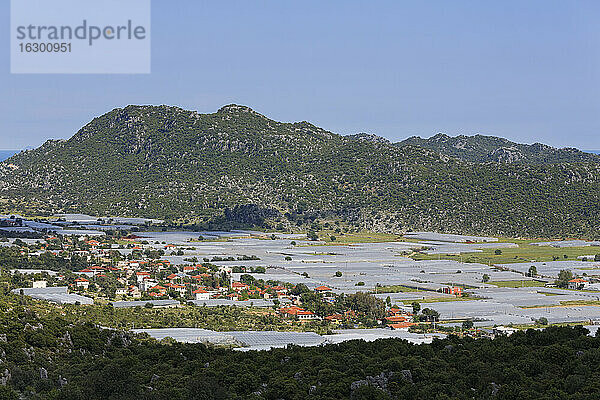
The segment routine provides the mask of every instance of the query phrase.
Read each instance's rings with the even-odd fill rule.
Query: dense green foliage
[[[377,231],[434,230],[451,232],[553,237],[566,235],[596,237],[600,229],[600,163],[532,165],[493,163],[472,164],[416,147],[352,139],[331,133],[307,123],[278,123],[245,107],[230,105],[213,114],[200,114],[174,107],[134,106],[114,110],[93,120],[67,141],[49,141],[38,149],[23,152],[0,164],[0,200],[7,211],[46,212],[84,212],[101,215],[141,216],[196,221],[278,226],[309,225],[316,216],[336,216],[358,227]]]
[[[0,397],[6,399],[68,399],[312,399],[566,399],[596,399],[600,390],[600,338],[586,336],[586,329],[552,327],[542,331],[529,330],[492,340],[449,337],[429,345],[411,345],[401,340],[389,339],[368,343],[357,341],[311,348],[294,347],[258,352],[238,352],[195,344],[161,343],[117,331],[101,330],[88,323],[70,323],[57,313],[43,314],[15,295],[0,295],[0,344],[1,376],[7,386],[0,385]]]
[[[557,149],[544,144],[536,143],[531,145],[516,143],[503,138],[481,135],[467,136],[461,135],[453,137],[443,134],[438,134],[427,139],[412,137],[396,144],[400,146],[418,146],[435,151],[442,154],[458,158],[465,161],[476,162],[495,162],[529,164],[539,164],[585,162],[600,162],[600,156],[590,153],[583,152],[574,148]]]

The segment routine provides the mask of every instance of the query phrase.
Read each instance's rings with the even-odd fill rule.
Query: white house
[[[577,278],[569,280],[567,288],[572,290],[583,289],[589,284],[589,281],[580,278]]]
[[[210,293],[207,291],[203,289],[198,289],[192,292],[194,293],[196,301],[197,300],[206,300],[210,299]]]
[[[81,287],[87,290],[89,286],[90,282],[86,279],[84,278],[76,278],[75,281],[77,287]]]

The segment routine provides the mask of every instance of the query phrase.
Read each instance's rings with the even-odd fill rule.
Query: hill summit
[[[409,142],[399,146],[368,136],[360,139],[338,135],[306,122],[287,123],[274,121],[245,106],[227,105],[215,113],[204,114],[170,106],[130,106],[115,109],[90,121],[68,140],[49,141],[37,149],[21,152],[0,164],[0,199],[6,212],[22,212],[35,215],[65,212],[83,212],[95,215],[139,216],[172,220],[207,228],[247,225],[267,227],[307,227],[324,220],[341,221],[355,228],[394,232],[413,230],[434,230],[459,233],[552,236],[564,235],[595,236],[600,230],[600,167],[598,163],[470,163]]]

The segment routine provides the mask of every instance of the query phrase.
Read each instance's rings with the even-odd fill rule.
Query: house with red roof
[[[343,321],[343,316],[340,314],[331,314],[333,315],[326,316],[324,319],[331,322],[336,322],[338,323]]]
[[[297,319],[302,321],[318,319],[318,316],[310,311],[304,309],[300,307],[292,305],[293,306],[283,307],[277,311],[282,315],[288,317],[296,317]]]
[[[233,282],[232,285],[231,284],[233,290],[239,293],[240,292],[244,290],[246,290],[250,287],[246,284],[241,282]]]
[[[89,280],[88,280],[84,278],[78,278],[74,280],[77,287],[80,287],[87,290],[89,286],[90,283]]]
[[[577,290],[584,289],[589,283],[589,281],[580,278],[576,278],[568,281],[568,283],[567,288],[571,290]]]
[[[332,289],[326,286],[320,286],[316,288],[315,287],[315,292],[319,293],[326,297],[330,297],[333,296],[333,293]]]
[[[302,311],[298,311],[296,315],[299,320],[302,321],[309,320],[313,320],[318,319],[318,316],[312,312],[310,311],[304,310],[300,310]]]
[[[166,294],[166,287],[160,285],[156,285],[152,287],[147,291],[160,293],[162,295]],[[149,294],[151,294],[150,292]]]
[[[239,295],[236,293],[231,293],[233,294],[229,294],[226,296],[229,300],[236,301],[239,299]]]
[[[206,300],[210,299],[210,293],[207,291],[203,289],[198,289],[192,292],[195,296],[195,299],[198,300]]]
[[[395,330],[401,330],[408,331],[409,327],[415,325],[415,323],[409,322],[400,322],[398,323],[388,324],[389,327]]]
[[[138,287],[131,285],[128,289],[128,294],[134,298],[141,298],[142,294]]]
[[[168,283],[164,285],[171,290],[178,292],[180,295],[184,295],[186,292],[186,286],[184,285],[169,283]]]
[[[140,271],[136,272],[136,278],[138,283],[143,281],[143,280],[148,278],[151,276],[150,272],[144,271]]]
[[[462,294],[462,288],[454,286],[447,286],[449,287],[444,287],[442,290],[443,293],[457,296],[461,296]]]

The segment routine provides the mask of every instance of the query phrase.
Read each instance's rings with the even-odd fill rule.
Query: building
[[[568,281],[568,285],[567,288],[571,290],[577,290],[586,288],[589,284],[589,281],[580,278],[576,278]]]
[[[148,278],[150,277],[150,273],[145,271],[139,271],[141,272],[136,272],[136,276],[138,284],[139,283],[143,281],[143,280]]]
[[[180,295],[184,295],[186,292],[186,286],[178,284],[176,284],[168,283],[164,285],[170,290],[172,290],[179,293]]]
[[[142,296],[142,294],[138,287],[134,286],[130,286],[128,290],[128,294],[134,298],[141,298]]]
[[[296,315],[298,319],[302,321],[307,320],[311,320],[318,319],[318,316],[310,311],[303,310],[299,310]]]
[[[83,278],[78,278],[74,280],[77,287],[80,287],[87,290],[89,286],[90,282],[87,279]]]
[[[206,300],[210,299],[210,293],[207,291],[203,289],[198,289],[192,292],[194,293],[196,301],[197,300]]]
[[[444,287],[442,290],[443,293],[458,296],[462,295],[462,288],[454,286],[447,286],[449,287]]]
[[[156,280],[148,278],[145,278],[139,285],[139,289],[144,292],[145,291],[149,291],[150,289],[151,288],[159,284],[158,283]]]
[[[47,282],[44,280],[41,280],[37,281],[33,281],[32,287],[35,288],[46,288],[47,286]]]
[[[233,282],[232,285],[232,289],[238,293],[244,290],[248,290],[248,288],[249,288],[247,284],[240,282]]]

